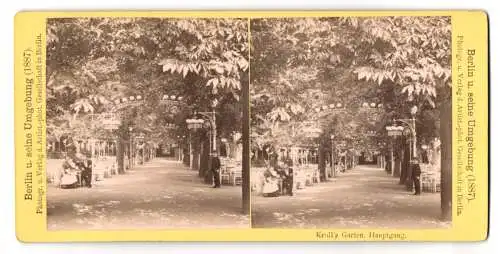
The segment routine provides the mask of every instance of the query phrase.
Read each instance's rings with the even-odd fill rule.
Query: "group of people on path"
[[[290,158],[280,161],[277,154],[270,155],[269,165],[264,173],[263,195],[269,197],[283,195],[293,195],[293,162]],[[63,164],[63,171],[60,175],[60,187],[72,188],[80,186],[92,187],[92,160],[81,153],[77,152],[76,146],[70,146],[66,158]],[[417,159],[410,160],[411,174],[410,178],[415,191],[414,195],[421,195],[421,190],[420,181],[421,169]],[[213,176],[213,188],[221,188],[220,178],[221,162],[217,153],[211,153],[211,169]]]
[[[293,188],[294,190],[293,177],[294,173],[293,168],[293,161],[289,158],[280,161],[277,154],[273,154],[270,158],[268,167],[264,173],[264,181],[263,186],[262,193],[264,197],[274,197],[278,196],[283,195],[293,196]]]
[[[83,154],[77,151],[76,146],[69,146],[67,152],[67,154],[62,166],[62,171],[59,177],[59,186],[62,188],[75,188],[81,186],[92,187],[92,160]]]

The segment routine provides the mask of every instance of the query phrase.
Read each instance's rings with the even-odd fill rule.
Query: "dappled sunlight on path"
[[[402,185],[398,185],[399,179],[387,175],[384,170],[369,166],[358,166],[357,168],[350,170],[327,182],[317,184],[295,192],[294,196],[283,196],[272,198],[257,196],[252,196],[252,221],[253,227],[313,228],[426,228],[445,227],[450,225],[439,221],[440,211],[440,193],[424,193],[420,196],[411,195]]]
[[[241,186],[224,186],[219,189],[212,189],[209,185],[203,184],[196,171],[191,171],[178,162],[160,159],[129,171],[123,175],[117,175],[97,183],[91,188],[65,189],[49,188],[47,195],[48,199],[48,228],[53,230],[64,229],[132,229],[147,228],[164,229],[187,228],[240,228],[249,227],[249,218],[241,213]]]

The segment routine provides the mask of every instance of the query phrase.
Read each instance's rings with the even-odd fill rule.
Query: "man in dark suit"
[[[419,195],[421,194],[420,181],[421,169],[417,159],[415,158],[414,158],[409,162],[411,163],[412,175],[411,175],[413,182],[415,190],[414,196],[415,195]]]
[[[219,188],[221,187],[220,178],[220,173],[221,163],[217,153],[211,153],[211,169],[213,176],[213,180],[214,184],[213,188]]]
[[[82,177],[82,185],[87,187],[90,188],[92,187],[92,160],[87,158],[82,164],[81,179]]]
[[[291,166],[289,166],[287,170],[288,171],[286,175],[286,184],[285,186],[286,194],[290,196],[293,196],[294,183],[293,182],[293,174],[294,176],[293,167]]]

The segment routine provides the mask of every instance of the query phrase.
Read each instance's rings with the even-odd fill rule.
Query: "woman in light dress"
[[[280,178],[278,173],[276,169],[277,169],[278,165],[278,155],[274,153],[270,156],[269,166],[268,164],[267,170],[264,173],[264,179],[262,191],[262,195],[265,197],[274,197],[279,195],[280,190],[279,186],[280,182]]]

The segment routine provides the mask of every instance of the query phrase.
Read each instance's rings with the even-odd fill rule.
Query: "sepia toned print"
[[[451,223],[452,181],[451,140],[451,17],[398,17],[291,18],[251,19],[251,26],[251,153],[252,226],[258,228],[384,228],[401,229],[450,227]]]
[[[483,11],[162,11],[128,11],[84,11],[18,12],[14,19],[15,183],[16,237],[20,242],[231,241],[427,241],[482,241],[488,238],[489,199],[488,136],[488,15]]]
[[[218,228],[250,228],[248,191],[242,190],[249,180],[242,172],[242,108],[247,102],[242,101],[242,89],[248,86],[248,19],[93,18],[55,18],[47,20],[47,114],[47,226],[49,230],[137,229]]]

